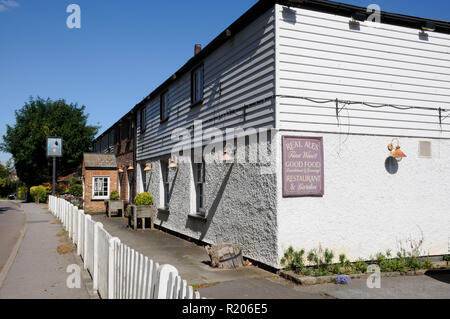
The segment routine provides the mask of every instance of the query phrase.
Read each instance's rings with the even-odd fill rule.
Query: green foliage
[[[153,199],[152,195],[147,192],[144,192],[137,195],[136,195],[135,199],[135,203],[137,206],[141,206],[152,205],[153,203]]]
[[[294,251],[293,247],[289,247],[281,261],[282,264],[285,265],[287,270],[291,270],[298,274],[301,274],[305,269],[305,265],[303,259],[303,257],[305,252],[303,249],[299,251]]]
[[[112,191],[110,195],[110,200],[119,200],[120,198],[120,193],[119,195],[118,191]]]
[[[390,258],[391,256],[388,251],[385,255],[379,252],[376,256],[376,262],[380,268],[381,272],[397,272],[404,273],[408,271],[413,271],[421,269],[432,269],[433,265],[430,259],[426,259],[425,261],[421,262],[418,256],[414,256],[413,251],[407,253],[405,249],[401,249],[397,254],[397,258]]]
[[[431,260],[427,258],[423,263],[423,267],[426,269],[431,269],[433,268],[433,264]]]
[[[444,257],[443,255],[443,260],[449,262],[450,260],[450,255],[445,255]]]
[[[73,185],[77,184],[81,185],[81,181],[80,178],[74,177],[72,177],[69,182],[69,185]]]
[[[17,198],[23,200],[25,200],[27,195],[28,189],[26,186],[20,186],[19,188],[18,186]]]
[[[74,184],[69,187],[69,194],[70,194],[76,197],[81,197],[83,192],[82,185],[78,184]]]
[[[17,187],[20,183],[15,178],[13,163],[9,160],[4,166],[1,162],[0,165],[0,197],[6,197],[11,194],[16,192]]]
[[[28,185],[39,185],[44,182],[50,181],[52,176],[52,159],[46,157],[46,137],[51,136],[63,137],[63,157],[57,159],[57,176],[65,176],[75,171],[81,163],[83,153],[91,150],[92,142],[99,128],[87,125],[88,115],[84,114],[85,106],[80,107],[72,103],[68,104],[62,99],[54,101],[49,99],[45,100],[39,97],[34,99],[30,98],[29,102],[15,112],[16,122],[14,126],[7,125],[7,131],[0,146],[1,151],[12,154],[19,179]]]
[[[316,276],[336,275],[340,274],[367,273],[368,265],[364,260],[360,259],[353,263],[348,260],[345,254],[339,254],[339,262],[333,264],[334,252],[328,248],[324,249],[320,248],[309,251],[306,257],[311,266],[306,266],[304,258],[305,250],[296,251],[291,247],[285,252],[284,256],[281,260],[281,263],[286,270],[291,270],[298,274],[309,276],[311,275]],[[413,244],[410,251],[401,248],[397,254],[397,258],[392,258],[392,254],[390,250],[386,251],[385,254],[381,253],[377,254],[374,261],[380,268],[381,272],[397,272],[404,273],[408,271],[422,269],[432,269],[433,265],[430,259],[426,259],[422,263],[417,255],[420,251]]]
[[[47,191],[46,187],[41,185],[42,186],[35,186],[30,188],[30,194],[35,202],[36,202],[39,197],[39,202],[44,203],[46,202],[47,198]]]

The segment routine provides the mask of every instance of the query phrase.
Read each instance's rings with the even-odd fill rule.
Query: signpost
[[[282,169],[283,197],[318,196],[324,196],[324,167],[323,142],[322,137],[307,137],[283,136],[282,141]]]
[[[62,157],[62,145],[63,141],[62,138],[54,137],[48,137],[47,140],[47,157],[52,157],[53,159],[53,167],[52,188],[52,195],[55,196],[56,171],[56,157]]]

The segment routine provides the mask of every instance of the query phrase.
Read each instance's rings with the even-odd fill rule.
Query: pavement
[[[1,250],[12,253],[8,259],[12,261],[11,266],[2,270],[4,280],[0,287],[0,299],[88,299],[93,297],[88,291],[85,279],[86,275],[82,271],[81,275],[80,288],[68,288],[66,282],[69,275],[66,271],[69,265],[81,265],[81,259],[72,252],[64,254],[57,253],[57,246],[70,244],[59,241],[65,241],[66,236],[56,236],[62,232],[62,227],[48,211],[46,204],[37,205],[32,203],[23,204],[18,202],[0,201],[0,206],[4,211],[17,216],[7,218],[7,224],[0,226],[8,228],[8,234],[4,235],[3,231],[0,232],[0,242]],[[24,237],[20,239],[20,221],[26,219]],[[0,215],[0,225],[6,220]],[[19,240],[19,246],[13,242]],[[15,245],[19,250],[14,250]],[[3,241],[5,238],[7,243]]]
[[[216,269],[209,266],[209,257],[203,247],[189,241],[159,230],[139,230],[135,231],[127,227],[127,221],[120,217],[107,218],[106,215],[97,215],[92,218],[102,223],[105,229],[113,236],[119,237],[122,242],[160,264],[171,264],[177,268],[181,277],[191,284],[203,285],[198,289],[202,297],[221,299],[373,299],[383,298],[387,299],[410,298],[431,299],[450,299],[450,271],[432,272],[426,275],[399,277],[381,277],[381,288],[367,288],[366,279],[353,279],[349,285],[337,285],[332,283],[308,286],[297,285],[273,273],[252,265],[233,270]]]

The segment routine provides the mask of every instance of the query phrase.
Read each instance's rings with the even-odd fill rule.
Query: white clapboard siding
[[[274,95],[275,91],[275,26],[274,12],[272,8],[217,49],[203,61],[204,67],[204,103],[191,109],[190,104],[190,74],[188,73],[179,78],[168,88],[169,108],[169,119],[166,123],[160,124],[160,101],[158,97],[148,102],[146,106],[146,131],[141,133],[139,124],[137,130],[137,161],[170,153],[175,142],[171,140],[171,132],[177,128],[190,128],[195,120],[201,120],[205,123],[203,128],[215,127],[219,128],[234,127],[274,127],[275,119],[274,100],[266,103],[261,103],[246,111],[245,122],[243,111],[238,111],[223,117],[217,118],[221,114],[229,111],[242,109],[243,105],[248,105]],[[138,114],[138,124],[141,121]]]
[[[359,30],[350,28],[349,18],[331,14],[295,8],[286,9],[276,4],[276,47],[277,65],[276,69],[277,119],[277,128],[284,130],[364,134],[450,138],[450,117],[444,119],[450,112],[442,111],[441,124],[438,109],[450,110],[450,35],[429,32],[428,37],[418,36],[420,30],[384,24],[378,25],[368,22],[361,22]],[[340,112],[336,118],[336,103],[332,102],[320,104],[294,97],[306,97],[314,99],[337,99],[345,101],[355,101],[376,104],[392,104],[403,107],[418,107],[427,109],[415,109],[401,110],[389,107],[373,108],[362,105],[349,105],[339,104]]]

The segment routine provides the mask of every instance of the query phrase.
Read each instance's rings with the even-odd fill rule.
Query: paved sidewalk
[[[21,204],[21,207],[25,212],[27,216],[27,223],[25,235],[12,265],[0,290],[0,299],[79,299],[90,298],[83,279],[81,281],[81,289],[71,289],[67,288],[66,283],[67,278],[70,274],[66,272],[67,266],[73,264],[79,264],[81,259],[73,253],[61,254],[57,252],[58,245],[66,245],[70,244],[58,242],[66,236],[57,237],[57,234],[62,232],[62,227],[50,213],[48,213],[47,205],[25,204]]]

